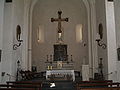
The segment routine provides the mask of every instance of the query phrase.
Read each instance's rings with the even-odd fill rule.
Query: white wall
[[[120,29],[119,31],[120,27],[120,17],[119,19],[120,15],[120,11],[119,13],[120,5],[120,0],[115,0],[114,4],[115,6],[115,19],[116,23],[115,21],[116,25],[116,35],[117,43],[117,47],[120,47]]]
[[[2,49],[3,47],[2,51],[3,49],[2,56],[2,63],[1,61],[2,66],[1,69],[2,67],[2,72],[5,72],[5,76],[3,77],[2,78],[1,82],[5,82],[4,81],[9,79],[10,78],[6,75],[7,73],[11,74],[11,70],[12,56],[12,42],[13,38],[12,34],[13,36],[12,32],[13,34],[12,29],[12,3],[5,3],[4,12],[4,20],[3,31],[2,35],[3,33],[3,40],[2,45],[3,45]]]
[[[4,11],[4,0],[0,0],[0,49],[2,49],[2,37],[3,27],[3,23]]]
[[[24,13],[24,0],[13,0],[13,2],[11,3],[5,3],[4,14],[4,23],[3,34],[2,32],[3,36],[3,40],[2,45],[3,45],[2,49],[3,47],[2,64],[1,62],[2,66],[2,72],[5,72],[5,76],[1,78],[3,79],[1,81],[3,84],[5,81],[10,79],[11,80],[15,80],[17,67],[17,62],[19,59],[22,64],[22,44],[17,50],[13,50],[13,46],[14,44],[18,44],[17,40],[16,39],[16,29],[17,25],[20,25],[23,32],[23,27],[24,19],[23,21]],[[11,75],[11,79],[8,75],[6,74],[10,74]]]
[[[116,31],[116,38],[117,42],[116,40],[117,44],[117,48],[120,48],[120,11],[119,13],[120,7],[120,0],[116,0],[114,1],[115,9],[114,7],[115,13],[115,17]],[[117,72],[119,78],[120,75],[120,61],[117,61]],[[120,78],[117,79],[120,81]]]
[[[107,33],[106,28],[106,19],[105,15],[106,17],[105,8],[105,0],[96,0],[96,26],[97,30],[96,30],[98,34],[98,28],[100,23],[102,23],[103,27],[103,38],[102,40],[106,45],[107,41],[106,43],[107,39],[107,37],[106,36],[107,34],[106,31]],[[102,49],[102,48],[98,46],[98,61],[99,59],[99,58],[103,58],[103,71],[104,73],[106,79],[107,77],[108,69],[107,71],[108,66],[107,55],[107,49]]]
[[[23,30],[24,22],[24,0],[14,0],[13,3],[13,11],[14,9],[13,16],[13,44],[18,44],[18,42],[16,38],[16,29],[17,25],[20,25],[21,27],[21,39],[23,39],[23,34],[24,28]],[[22,48],[23,42],[20,47],[19,46],[17,50],[13,50],[13,57],[12,70],[13,70],[12,73],[14,76],[16,73],[17,66],[16,65],[18,60],[19,60],[21,65],[22,65],[23,61],[22,60]],[[24,68],[23,66],[22,68]]]
[[[108,79],[112,79],[114,81],[118,81],[117,74],[117,68],[116,70],[117,62],[117,54],[116,47],[117,49],[116,44],[116,35],[115,22],[114,7],[114,2],[109,2],[106,0],[106,23],[107,29],[106,27],[107,33],[107,42],[108,56],[108,72],[109,76],[108,74]]]
[[[32,36],[32,55],[33,65],[39,66],[38,67],[38,71],[46,70],[45,69],[45,65],[46,57],[47,53],[48,55],[53,54],[53,44],[57,43],[56,42],[56,35],[57,23],[53,23],[49,20],[53,17],[53,18],[57,18],[58,16],[57,11],[59,10],[63,10],[62,17],[67,17],[69,18],[69,22],[62,22],[62,26],[64,29],[64,41],[68,46],[68,55],[73,55],[73,59],[75,62],[75,70],[80,70],[81,66],[82,63],[84,58],[86,57],[86,62],[88,65],[88,43],[87,39],[88,37],[87,32],[88,34],[87,23],[87,14],[86,9],[83,2],[79,0],[69,0],[69,3],[68,1],[60,0],[51,0],[53,1],[45,0],[39,0],[35,6],[34,10],[33,11],[33,19]],[[82,24],[83,26],[83,42],[87,44],[86,45],[84,48],[83,43],[78,43],[76,42],[75,37],[75,29],[77,24]],[[44,26],[45,40],[45,42],[40,44],[38,43],[37,42],[37,29],[39,25],[39,24],[43,26]]]
[[[4,11],[4,0],[0,0],[0,50],[2,50],[2,44],[3,38],[2,40],[3,34],[3,23]],[[1,61],[0,63],[0,82],[1,80]]]

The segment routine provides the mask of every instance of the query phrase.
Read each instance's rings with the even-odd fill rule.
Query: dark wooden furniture
[[[39,88],[37,89],[41,88],[41,85],[29,84],[15,84],[11,85],[5,84],[0,84],[0,88],[1,87],[14,88],[12,87],[17,88],[22,88],[20,87],[27,88],[37,88],[35,89]]]
[[[0,88],[0,90],[35,90],[37,89],[31,88]]]
[[[42,82],[40,81],[7,81],[7,83],[6,81],[7,85],[16,84],[34,84],[41,85],[42,87]]]
[[[98,87],[100,88],[95,87],[93,88],[80,88],[77,90],[120,90],[120,87]]]
[[[77,90],[120,90],[120,83],[116,82],[111,81],[113,80],[98,81],[94,80],[92,81],[85,81],[77,82],[76,85]]]
[[[83,81],[75,82],[79,84],[82,83],[112,83],[114,81],[110,80],[100,80],[102,81],[98,80],[93,80],[89,81]]]

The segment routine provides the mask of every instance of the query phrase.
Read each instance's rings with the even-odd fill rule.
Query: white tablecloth
[[[82,65],[82,80],[85,81],[89,81],[89,65]]]
[[[46,79],[48,79],[48,76],[52,74],[59,74],[68,75],[72,75],[72,78],[74,82],[75,80],[75,75],[74,70],[50,70],[46,71]]]

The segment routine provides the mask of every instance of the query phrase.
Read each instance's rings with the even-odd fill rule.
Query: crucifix
[[[57,20],[58,24],[58,32],[57,30],[58,36],[58,42],[61,43],[62,41],[62,34],[63,32],[62,31],[61,22],[64,21],[68,22],[68,18],[61,18],[62,11],[58,11],[58,18],[51,18],[51,22],[56,22]]]

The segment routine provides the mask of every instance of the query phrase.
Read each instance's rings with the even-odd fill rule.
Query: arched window
[[[78,24],[77,26],[76,24],[76,42],[81,43],[83,38],[82,34],[83,36],[82,31],[83,33],[82,29],[83,31],[82,27],[83,29],[82,24]]]
[[[44,27],[41,25],[39,25],[37,31],[37,39],[38,43],[43,43],[44,41]]]

